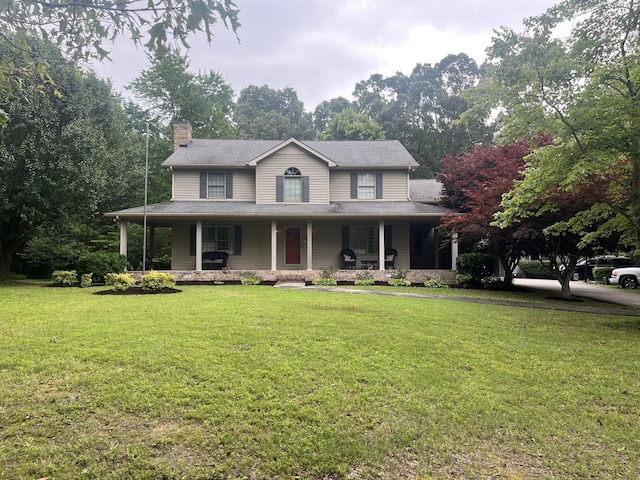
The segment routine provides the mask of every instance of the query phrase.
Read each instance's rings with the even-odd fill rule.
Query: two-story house
[[[193,139],[189,122],[175,122],[174,127],[174,152],[162,165],[172,172],[172,199],[167,202],[113,212],[107,214],[118,219],[121,227],[121,253],[127,253],[127,222],[142,224],[145,215],[148,227],[171,227],[172,236],[172,270],[194,272],[216,267],[211,252],[225,252],[227,267],[233,270],[321,270],[328,267],[383,270],[387,268],[450,271],[455,264],[456,244],[443,247],[437,223],[447,210],[437,205],[441,186],[434,180],[410,180],[410,172],[419,165],[398,141],[301,141],[293,138],[285,141],[259,140],[217,140]]]

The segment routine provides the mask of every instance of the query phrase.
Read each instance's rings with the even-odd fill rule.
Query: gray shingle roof
[[[412,179],[410,182],[410,198],[412,201],[435,204],[438,204],[442,196],[443,184],[435,179]]]
[[[220,166],[244,166],[262,154],[280,145],[288,143],[277,140],[224,140],[194,139],[188,147],[183,147],[178,149],[164,161],[163,167]],[[304,145],[335,162],[338,167],[396,167],[414,168],[419,165],[397,139],[388,141],[299,141]]]
[[[415,202],[398,201],[394,202],[334,202],[327,204],[313,204],[303,203],[289,204],[285,203],[271,204],[256,204],[252,202],[172,201],[147,206],[147,217],[154,217],[219,217],[234,216],[276,218],[280,217],[329,218],[338,216],[369,217],[381,218],[386,217],[396,218],[403,217],[438,217],[446,213],[446,209],[438,206]],[[108,216],[134,220],[142,217],[144,210],[142,206],[107,213]]]

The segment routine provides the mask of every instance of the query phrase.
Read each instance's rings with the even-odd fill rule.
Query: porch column
[[[202,221],[196,221],[196,250],[195,252],[196,256],[195,271],[202,271],[202,235],[203,231],[202,226]]]
[[[127,221],[123,220],[119,220],[120,226],[120,254],[125,256],[127,256],[128,238],[128,225]]]
[[[271,270],[276,272],[277,268],[277,223],[274,219],[271,224]]]
[[[379,270],[384,270],[385,264],[384,265],[385,257],[384,253],[385,247],[385,225],[384,220],[380,219],[379,222],[379,256],[378,260]]]
[[[457,234],[454,234],[451,245],[452,249],[451,248],[452,262],[452,270],[456,270],[457,269],[456,264],[457,258],[459,254],[459,247],[458,238]]]
[[[312,226],[312,222],[308,220],[307,225],[307,238],[306,242],[307,246],[307,270],[313,270],[312,262],[313,254],[313,243]]]

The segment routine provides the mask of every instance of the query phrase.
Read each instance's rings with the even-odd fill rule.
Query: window
[[[285,171],[284,176],[284,201],[301,201],[302,195],[302,185],[301,174],[300,170],[294,167],[290,167]]]
[[[382,172],[351,172],[351,195],[350,193],[351,199],[365,199],[363,200],[379,199],[383,199],[383,176]]]
[[[234,253],[234,227],[203,227],[202,250],[204,252],[219,251],[223,251],[233,255]]]
[[[349,237],[348,246],[357,254],[374,254],[378,253],[378,226],[349,226]]]
[[[242,255],[242,225],[235,225],[233,226],[226,226],[216,227],[204,226],[202,230],[202,252],[215,251],[225,251],[231,255]],[[196,253],[196,234],[197,226],[193,223],[189,228],[190,255],[194,256]]]
[[[200,198],[227,199],[233,198],[233,172],[200,172]]]
[[[209,172],[208,175],[208,198],[225,198],[225,173],[217,173]]]
[[[376,190],[375,175],[371,173],[359,173],[358,176],[358,189],[357,193],[358,199],[372,199],[376,198]]]
[[[284,175],[276,177],[276,202],[309,202],[309,176],[303,176],[298,168],[294,167],[290,167],[285,170]]]

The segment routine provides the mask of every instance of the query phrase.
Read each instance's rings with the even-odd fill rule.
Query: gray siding
[[[325,204],[329,202],[329,169],[326,163],[311,156],[306,152],[293,145],[289,145],[273,155],[258,162],[256,169],[256,203],[263,204],[276,203],[276,176],[282,176],[287,168],[292,167],[298,168],[303,176],[310,176],[309,203],[316,203]]]
[[[229,256],[228,267],[234,270],[271,270],[271,221],[248,221],[242,223],[242,254]],[[331,266],[341,269],[342,265],[339,253],[342,248],[342,225],[378,225],[377,221],[365,222],[319,220],[313,222],[313,251],[312,268],[317,271]],[[292,270],[307,269],[306,220],[278,221],[277,228],[277,270]],[[189,222],[178,222],[173,224],[172,235],[172,270],[195,270],[195,256],[190,255]],[[396,261],[396,268],[409,269],[410,252],[409,235],[409,222],[405,221],[392,222],[392,246],[398,250],[398,257]],[[285,227],[301,227],[301,265],[285,265],[286,248],[284,234]],[[230,226],[234,222],[224,221],[222,222],[204,222],[202,226]],[[357,260],[360,269],[360,260],[367,259],[374,260],[378,259],[378,255],[360,255]]]
[[[174,170],[173,175],[173,190],[174,200],[201,200],[199,195],[200,191],[200,172],[205,171],[231,171],[222,169],[216,170],[211,169],[205,170]],[[255,201],[255,170],[249,168],[245,170],[233,170],[233,199],[210,199],[213,201]]]
[[[408,200],[408,186],[409,178],[407,170],[382,170],[383,178],[383,196],[382,201],[404,201]],[[332,202],[354,201],[351,197],[350,178],[353,170],[349,171],[331,170],[330,175],[330,198]],[[369,170],[373,173],[377,170]],[[376,201],[372,199],[367,201]]]

